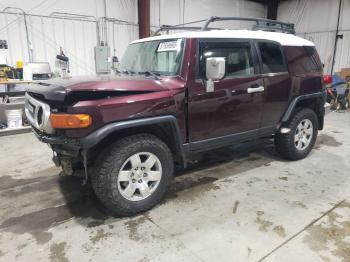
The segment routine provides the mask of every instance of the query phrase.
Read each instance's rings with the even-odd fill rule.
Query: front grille
[[[47,104],[32,97],[30,94],[26,93],[25,100],[25,113],[30,124],[35,128],[39,130],[48,134],[53,134],[54,130],[51,126],[50,120],[49,119],[51,111],[50,106]]]

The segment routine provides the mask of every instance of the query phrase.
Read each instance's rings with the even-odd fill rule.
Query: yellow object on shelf
[[[23,63],[24,65],[23,60],[17,60],[16,63],[16,68],[18,69],[22,69],[23,67]]]

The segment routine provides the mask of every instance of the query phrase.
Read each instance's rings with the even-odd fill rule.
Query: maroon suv
[[[233,144],[261,138],[273,137],[278,152],[287,159],[294,160],[304,158],[311,150],[317,137],[317,132],[323,128],[324,116],[324,96],[322,72],[322,65],[313,43],[292,34],[287,29],[292,25],[275,21],[257,20],[254,30],[210,30],[207,25],[215,20],[228,19],[214,17],[209,19],[203,30],[156,36],[135,41],[130,44],[123,57],[117,75],[88,78],[54,79],[36,84],[29,88],[26,97],[26,114],[35,134],[41,141],[50,145],[53,151],[55,164],[62,167],[64,175],[72,175],[78,169],[84,169],[86,178],[90,178],[95,192],[102,203],[115,215],[123,216],[130,215],[149,209],[161,200],[171,182],[175,163],[186,167],[189,159],[196,153]],[[279,25],[280,32],[274,32]]]

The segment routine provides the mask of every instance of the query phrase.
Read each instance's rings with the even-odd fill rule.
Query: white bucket
[[[5,114],[7,119],[7,127],[10,128],[18,128],[22,126],[22,109],[12,109],[10,110],[5,110]]]

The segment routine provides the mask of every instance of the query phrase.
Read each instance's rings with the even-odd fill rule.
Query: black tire
[[[93,189],[98,198],[102,203],[110,212],[114,216],[131,216],[144,211],[148,210],[160,202],[169,186],[172,179],[174,166],[173,159],[171,152],[167,145],[155,136],[147,134],[137,134],[119,140],[103,151],[97,161],[95,172],[91,177]],[[145,199],[138,201],[132,201],[125,198],[122,195],[119,191],[117,177],[125,161],[133,155],[140,152],[149,152],[157,156],[161,163],[162,174],[159,184],[153,193]]]
[[[341,103],[340,101],[341,109],[345,110],[349,108],[349,101],[347,97],[344,97],[341,101]]]
[[[290,128],[290,132],[285,134],[277,133],[274,140],[275,144],[276,151],[283,157],[289,160],[297,160],[305,158],[309,153],[312,149],[315,143],[317,137],[318,131],[318,120],[317,116],[314,111],[308,108],[299,108],[290,120],[289,122],[282,126]],[[313,131],[312,136],[310,142],[308,146],[302,150],[298,150],[295,144],[294,139],[295,134],[298,124],[307,119],[311,121],[313,127]]]

